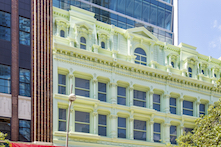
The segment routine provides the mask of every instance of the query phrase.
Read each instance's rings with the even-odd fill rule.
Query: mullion
[[[75,121],[75,123],[82,124],[84,124],[89,125],[90,123],[83,122]]]
[[[75,89],[76,89],[87,91],[91,91],[88,89],[81,88],[79,87],[75,87]]]
[[[140,99],[134,98],[134,100],[144,102],[146,102],[146,100],[142,100]]]

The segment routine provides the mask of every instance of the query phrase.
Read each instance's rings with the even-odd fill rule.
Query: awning
[[[58,146],[44,145],[31,144],[19,143],[18,143],[10,143],[10,147],[60,147]]]

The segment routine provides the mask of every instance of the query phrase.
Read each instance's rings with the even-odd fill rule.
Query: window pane
[[[134,55],[136,56],[135,60],[139,60],[140,62],[140,56],[138,55]]]
[[[19,73],[20,71],[19,76],[20,76],[19,81],[22,82],[30,83],[30,70],[22,69],[20,69]]]
[[[154,142],[162,142],[160,141],[161,139],[161,138],[160,134],[155,134],[154,132],[153,140],[154,138]]]
[[[142,130],[146,130],[146,121],[134,120],[134,129]]]
[[[134,100],[133,103],[134,106],[146,107],[146,102],[145,102]]]
[[[134,98],[144,100],[146,100],[146,92],[138,91],[139,90],[134,90]]]
[[[10,28],[5,28],[7,27],[0,26],[0,39],[1,39],[5,40],[10,41],[11,36],[10,35],[11,33]]]
[[[77,78],[75,78],[75,87],[87,89],[89,90],[90,86],[90,81],[85,79]]]
[[[126,96],[126,88],[122,87],[119,87],[118,85],[118,95],[122,96]]]
[[[146,57],[141,57],[141,61],[144,62],[146,62]]]
[[[80,48],[82,49],[86,49],[86,45],[84,45],[80,44]]]
[[[187,110],[183,110],[183,114],[191,116],[193,116],[193,111]]]
[[[172,114],[176,114],[176,108],[172,107],[170,107],[170,113]]]
[[[59,119],[66,120],[66,109],[63,109],[59,108]]]
[[[176,136],[170,136],[170,140],[171,144],[176,144]]]
[[[117,9],[118,12],[125,14],[125,4],[126,0],[118,0]]]
[[[146,138],[146,132],[134,131],[134,139],[139,140],[144,140],[145,142]]]
[[[160,124],[158,123],[154,123],[154,132],[161,132],[160,129],[161,131],[160,127]]]
[[[80,42],[86,44],[86,39],[83,37],[81,37],[80,40]]]
[[[103,115],[99,114],[99,118],[98,123],[102,125],[106,125],[106,115]]]
[[[136,48],[134,52],[135,53],[140,54],[144,56],[146,56],[146,52],[141,48]]]
[[[140,0],[135,0],[134,7],[134,18],[140,19],[141,21],[142,15],[142,1]]]
[[[23,142],[30,141],[31,141],[31,133],[30,135],[31,121],[29,120],[19,120],[19,141],[25,141]]]
[[[176,135],[177,134],[176,130],[176,126],[170,126],[170,134]]]
[[[98,135],[105,136],[106,136],[106,127],[100,126],[98,126]]]
[[[204,104],[200,104],[200,111],[204,111],[205,113],[205,105]]]
[[[150,4],[147,2],[143,1],[143,10],[142,8],[143,12],[143,16],[142,16],[144,21],[147,22],[149,22],[150,10]]]
[[[165,9],[163,8],[158,7],[158,9],[157,16],[158,14],[157,19],[158,17],[157,25],[163,28],[164,28],[165,18]]]
[[[153,109],[154,109],[158,111],[160,111],[160,105],[158,104],[153,104]]]
[[[23,17],[19,17],[19,30],[21,31],[30,32],[30,19],[25,18]]]
[[[75,111],[75,121],[83,122],[90,123],[90,114],[86,112]]]
[[[117,103],[121,105],[126,105],[126,98],[118,97],[117,98]]]
[[[98,100],[106,102],[106,94],[104,94],[98,93]]]
[[[75,94],[80,96],[89,97],[90,97],[90,95],[89,91],[82,90],[78,89],[75,89]]]
[[[103,83],[98,82],[98,91],[102,92],[106,92],[106,85],[107,84]]]
[[[126,0],[126,15],[128,15],[132,17],[133,17],[133,12],[134,4],[134,0]]]
[[[66,94],[66,87],[60,86],[58,86],[58,93],[61,94]]]
[[[188,132],[192,133],[193,129],[191,128],[184,128],[184,130],[187,134]]]
[[[126,138],[126,129],[118,129],[118,137],[121,138]]]
[[[62,29],[60,32],[60,37],[65,37],[65,33]]]
[[[19,95],[26,96],[30,97],[31,96],[30,93],[30,84],[23,83],[19,83]]]
[[[20,45],[21,44],[26,45],[30,45],[30,33],[20,31],[19,34]]]
[[[60,121],[59,122],[59,127],[58,131],[66,131],[66,122]]]
[[[104,48],[105,50],[105,43],[103,42],[101,42],[101,48]]]
[[[173,12],[167,11],[165,13],[165,29],[170,30],[171,30],[171,24],[172,17],[171,13]]]
[[[89,125],[85,124],[81,124],[75,123],[75,130],[76,132],[80,132],[89,133]]]
[[[6,119],[2,118],[0,120],[0,124],[1,128],[0,126],[0,132],[1,132],[5,134],[7,133],[6,139],[11,139],[11,130],[10,119]]]
[[[58,84],[66,85],[66,75],[63,75],[59,74],[58,77]]]
[[[183,103],[183,108],[193,109],[193,102],[188,101],[184,100]]]
[[[10,21],[11,23],[10,18],[11,18],[9,13],[7,13],[0,11],[0,25],[8,27],[10,27]]]
[[[124,118],[118,117],[118,127],[121,127],[126,128],[126,118]]]
[[[160,95],[156,94],[153,94],[153,102],[160,103]]]
[[[170,98],[170,105],[175,106],[176,106],[176,98]]]
[[[157,7],[156,6],[151,4],[150,17],[150,23],[156,25],[157,25]]]

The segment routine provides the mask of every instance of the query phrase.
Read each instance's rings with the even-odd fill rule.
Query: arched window
[[[62,29],[60,32],[60,37],[65,37],[65,33]]]
[[[105,49],[105,43],[103,42],[101,42],[101,48]]]
[[[174,62],[171,62],[172,67],[174,68]]]
[[[141,48],[136,48],[134,52],[135,57],[136,55],[135,62],[137,64],[146,65],[146,55],[145,51]]]
[[[81,49],[85,49],[86,51],[86,39],[83,37],[81,37],[80,40],[80,47]]]
[[[192,68],[190,66],[188,69],[189,77],[192,77]]]

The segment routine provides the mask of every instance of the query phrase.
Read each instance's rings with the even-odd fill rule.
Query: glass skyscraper
[[[53,0],[53,5],[62,9],[69,10],[71,5],[90,11],[95,13],[95,17],[96,19],[105,23],[114,25],[121,28],[126,29],[143,26],[149,31],[153,33],[159,40],[167,43],[174,44],[174,40],[173,17],[174,11],[173,0]]]

